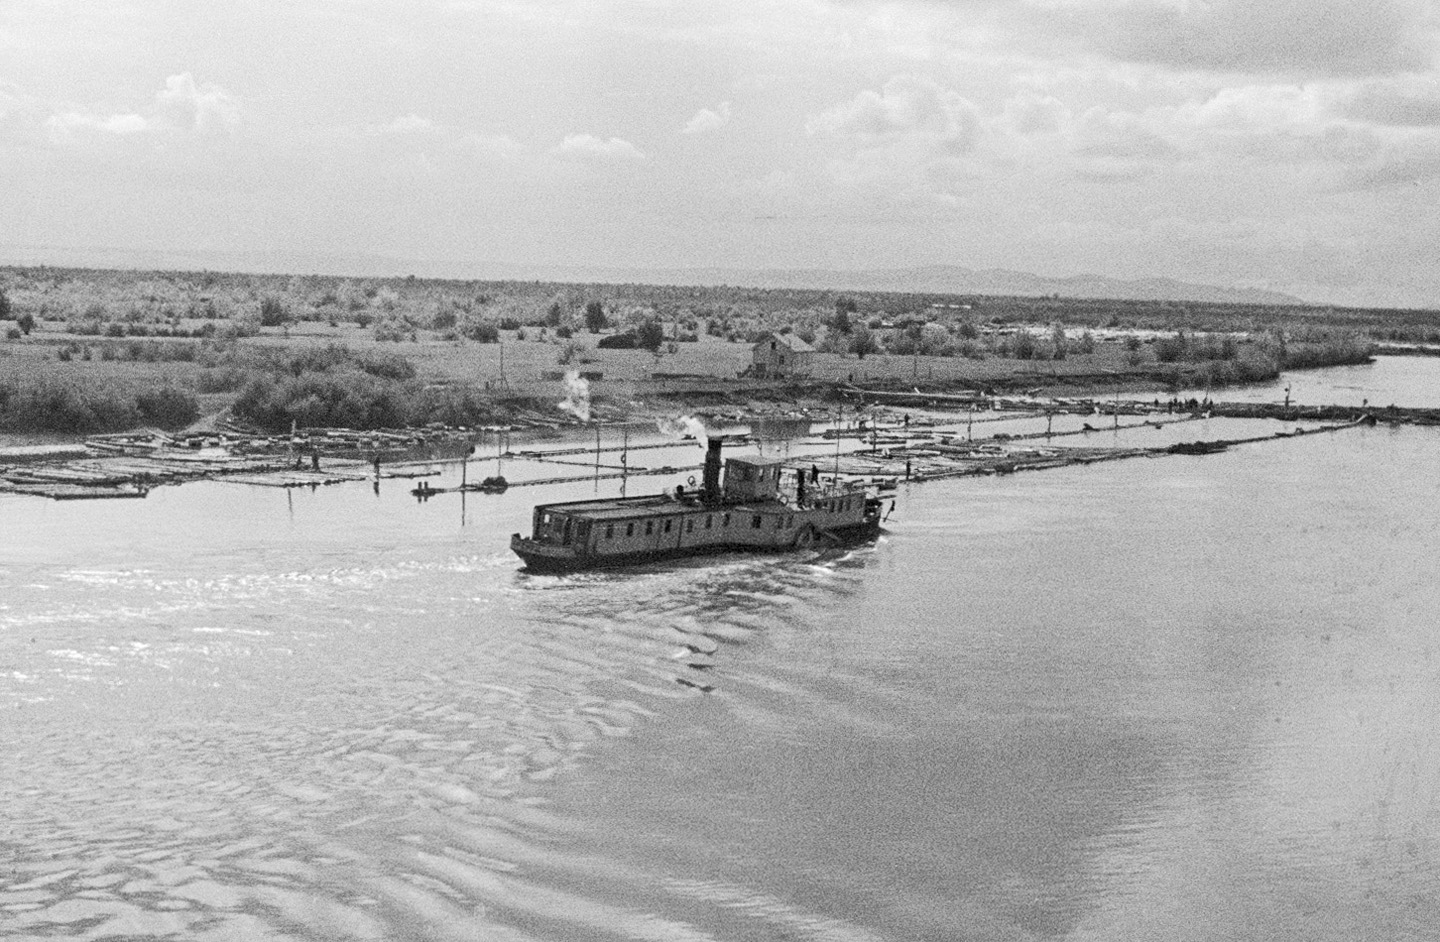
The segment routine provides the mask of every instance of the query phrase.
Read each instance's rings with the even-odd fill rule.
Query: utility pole
[[[621,496],[625,497],[627,493],[628,477],[628,426],[622,426],[622,443],[621,466],[622,473],[621,480]]]

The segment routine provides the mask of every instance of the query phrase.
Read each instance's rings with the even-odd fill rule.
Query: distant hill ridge
[[[847,271],[816,269],[772,270],[749,270],[712,268],[635,272],[649,282],[667,284],[725,284],[770,287],[959,294],[1041,296],[1056,294],[1064,297],[1127,300],[1162,300],[1273,305],[1304,305],[1308,302],[1289,294],[1271,290],[1194,284],[1167,278],[1124,280],[1086,274],[1057,278],[1004,269],[973,270],[957,266],[928,266],[911,268]]]
[[[1165,278],[1127,280],[1084,274],[1057,278],[1004,269],[974,270],[959,266],[941,265],[848,271],[827,269],[632,268],[469,262],[458,260],[419,262],[374,255],[321,255],[293,252],[156,251],[15,246],[0,246],[0,264],[163,270],[205,270],[277,274],[314,274],[355,277],[420,277],[465,280],[535,280],[551,282],[683,285],[954,294],[1074,297],[1096,299],[1174,301],[1272,305],[1307,305],[1307,301],[1278,291],[1196,284]]]

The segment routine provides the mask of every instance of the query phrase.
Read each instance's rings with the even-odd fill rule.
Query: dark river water
[[[72,503],[0,496],[0,937],[13,938],[660,940],[876,940],[1437,939],[1440,929],[1440,430],[1381,427],[1243,446],[1215,456],[1147,459],[903,487],[879,544],[850,551],[720,559],[570,577],[527,576],[506,547],[536,502],[594,495],[594,483],[414,502],[402,480],[295,491],[214,482],[154,490],[146,500]],[[1377,366],[1304,375],[1309,401],[1438,402],[1436,361],[1382,360]],[[1148,444],[1280,427],[1213,420],[1175,429],[1092,433],[1085,444]],[[632,463],[699,461],[698,447],[632,455]],[[685,475],[632,480],[631,493],[670,486]],[[506,462],[507,476],[564,473]]]

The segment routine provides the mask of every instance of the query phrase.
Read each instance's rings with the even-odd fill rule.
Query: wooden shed
[[[758,378],[778,378],[809,375],[815,351],[811,345],[793,333],[769,333],[753,345],[750,374]]]

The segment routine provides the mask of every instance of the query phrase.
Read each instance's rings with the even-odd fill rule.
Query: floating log
[[[224,482],[283,488],[296,487],[315,487],[370,479],[371,475],[358,471],[330,470],[326,471],[298,470],[296,469],[254,474],[233,474],[216,477]]]
[[[1229,446],[1228,442],[1218,441],[1194,441],[1196,442],[1179,443],[1168,446],[1166,453],[1171,454],[1202,455],[1218,453],[1227,450]]]
[[[7,493],[46,497],[56,500],[130,499],[145,498],[150,488],[126,484],[111,486],[99,486],[58,483],[43,483],[19,484],[0,480],[0,493]]]
[[[154,485],[208,479],[275,487],[312,487],[370,479],[378,445],[467,441],[472,433],[441,430],[370,432],[310,429],[299,441],[303,455],[325,454],[324,471],[304,464],[297,468],[296,439],[208,433],[170,437],[158,434],[98,436],[90,440],[86,458],[59,462],[28,461],[0,467],[0,492],[70,499],[141,497]],[[1119,428],[1157,427],[1211,416],[1332,423],[1315,428],[1240,438],[1144,448],[1060,447],[1050,440],[1084,433],[1091,429],[992,436],[977,442],[912,428],[898,437],[893,426],[878,430],[887,436],[886,453],[861,451],[791,456],[786,464],[804,472],[817,464],[832,476],[841,474],[870,481],[925,480],[977,474],[995,474],[1163,454],[1208,455],[1239,444],[1349,428],[1361,423],[1440,425],[1440,409],[1420,409],[1206,402],[1200,409],[1170,401],[1102,403],[1111,413],[1145,415],[1143,423],[1123,423]],[[506,482],[507,488],[694,472],[700,465],[618,469],[607,464],[603,473],[587,473]],[[473,462],[508,457],[596,467],[592,461],[565,461],[565,457],[596,456],[595,448],[576,446],[470,458]],[[386,461],[382,477],[423,477],[435,474],[436,457],[420,461]],[[1089,414],[1102,404],[1087,401],[1056,401],[1048,411]],[[423,495],[488,490],[483,483],[455,488],[424,488]],[[629,450],[676,448],[682,442],[630,445]],[[609,446],[600,451],[619,452],[627,446]]]

